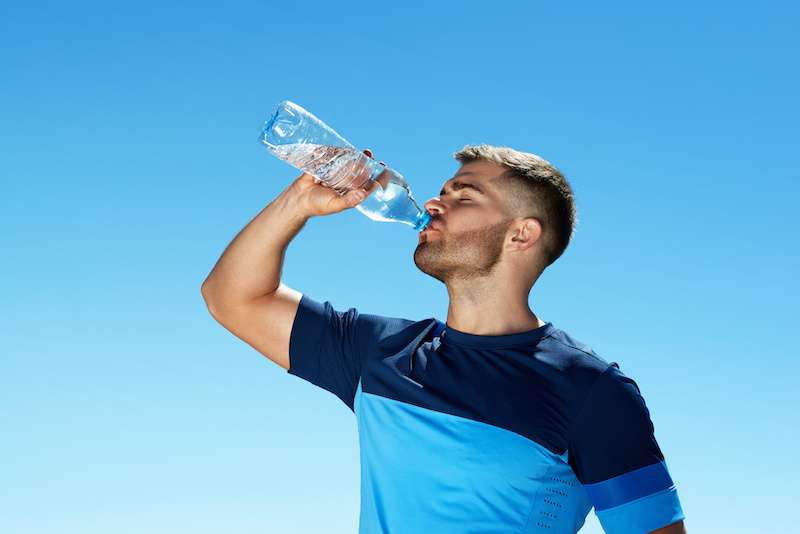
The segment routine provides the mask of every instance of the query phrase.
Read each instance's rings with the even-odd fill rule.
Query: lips
[[[430,231],[428,230],[441,231],[441,228],[438,222],[432,222],[424,229],[419,233],[424,233]]]

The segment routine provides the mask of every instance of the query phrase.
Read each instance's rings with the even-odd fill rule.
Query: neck
[[[528,305],[529,288],[514,287],[510,284],[499,284],[487,280],[474,279],[459,281],[451,281],[447,285],[450,300],[448,308],[447,321],[448,326],[463,332],[478,335],[504,335],[528,331],[542,326],[546,323],[538,318]]]

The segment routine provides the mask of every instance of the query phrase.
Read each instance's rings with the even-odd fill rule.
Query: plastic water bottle
[[[322,183],[342,195],[355,188],[368,189],[370,179],[379,184],[370,195],[357,205],[356,209],[372,220],[386,222],[398,222],[412,226],[417,231],[424,229],[430,221],[430,215],[418,206],[407,183],[401,174],[388,167],[384,166],[357,149],[327,125],[305,109],[288,100],[279,103],[272,115],[265,123],[259,139],[272,154],[316,178]]]

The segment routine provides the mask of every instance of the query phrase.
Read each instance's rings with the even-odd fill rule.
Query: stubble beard
[[[502,254],[503,242],[508,225],[508,220],[486,227],[448,235],[441,233],[434,240],[425,240],[419,243],[414,254],[414,262],[421,271],[447,284],[456,280],[471,280],[489,276],[499,262]]]

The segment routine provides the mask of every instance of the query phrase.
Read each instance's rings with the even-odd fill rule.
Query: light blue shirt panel
[[[557,533],[579,531],[591,507],[588,496],[567,462],[567,453],[557,455],[524,436],[489,424],[424,408],[362,391],[359,382],[355,398],[355,411],[358,425],[361,467],[361,504],[359,533],[364,534],[411,534],[449,532],[464,534],[523,534],[546,531]]]

